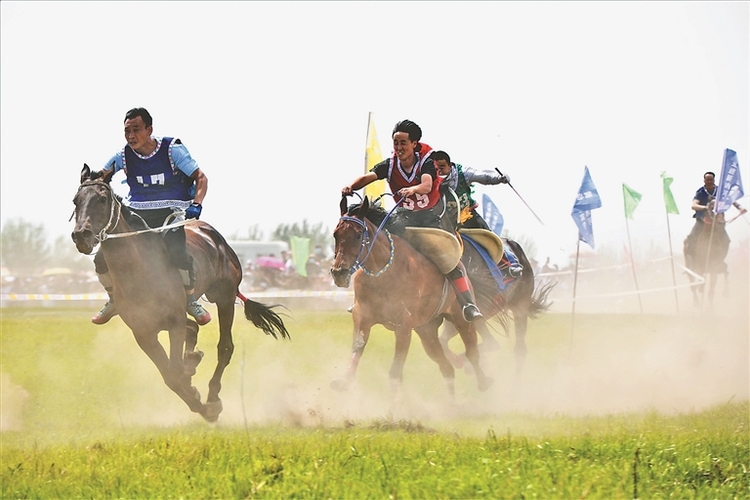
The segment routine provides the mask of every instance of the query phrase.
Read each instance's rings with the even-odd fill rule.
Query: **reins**
[[[151,232],[161,232],[188,224],[191,221],[188,219],[173,223],[167,224],[157,228],[149,228],[135,231],[119,233],[113,233],[107,232],[115,229],[119,222],[122,212],[122,204],[108,184],[100,181],[86,181],[79,186],[79,191],[83,186],[100,185],[106,188],[110,195],[111,202],[110,216],[107,223],[95,237],[100,244],[108,239],[114,239],[128,237]],[[168,217],[167,220],[173,219],[179,216],[181,212],[175,212]],[[74,209],[71,219],[75,216],[76,212]],[[132,214],[139,217],[138,214]]]
[[[395,205],[385,217],[377,229],[370,242],[369,231],[366,222],[356,217],[345,215],[340,218],[341,221],[349,221],[354,222],[362,226],[364,231],[361,245],[354,263],[350,269],[350,275],[355,273],[360,267],[366,275],[370,277],[378,277],[387,271],[393,263],[395,252],[395,245],[391,233],[387,229],[383,229],[387,221],[392,214],[404,199],[402,197]],[[390,250],[389,260],[382,269],[376,272],[369,271],[364,265],[372,250],[378,237],[382,230],[384,230],[389,242]],[[365,248],[366,250],[364,257],[360,259]]]

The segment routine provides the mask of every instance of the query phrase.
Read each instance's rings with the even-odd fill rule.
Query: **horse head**
[[[366,196],[361,205],[353,210],[354,214],[349,214],[346,197],[342,197],[340,208],[342,216],[333,233],[335,244],[335,254],[331,269],[331,274],[336,285],[342,288],[347,288],[350,284],[352,269],[359,264],[358,260],[362,254],[366,243],[367,226],[365,221],[365,217],[369,209],[369,201]]]
[[[119,205],[109,184],[115,169],[112,169],[109,174],[102,176],[100,172],[93,172],[85,163],[80,178],[81,183],[73,200],[75,207],[75,226],[71,236],[79,253],[90,254],[101,239],[101,234],[112,226],[115,207]]]

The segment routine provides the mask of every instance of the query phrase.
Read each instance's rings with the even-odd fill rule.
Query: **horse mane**
[[[404,226],[401,224],[397,224],[395,219],[389,217],[390,214],[379,204],[370,204],[367,212],[365,218],[371,222],[376,226],[379,227],[388,216],[388,219],[384,227],[393,233],[399,235],[403,235],[404,231]],[[355,216],[358,212],[362,204],[360,203],[350,205],[347,209],[347,215],[351,216]]]

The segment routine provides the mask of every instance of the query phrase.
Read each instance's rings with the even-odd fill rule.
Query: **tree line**
[[[67,268],[74,272],[85,272],[93,270],[92,256],[86,256],[79,253],[69,237],[62,236],[50,241],[43,224],[36,224],[20,219],[11,219],[4,223],[0,232],[0,264],[12,274],[27,276],[36,275],[51,267],[60,267]],[[290,242],[293,236],[309,238],[311,248],[320,245],[327,249],[333,242],[331,232],[322,223],[312,224],[304,220],[300,222],[279,224],[271,233],[270,240]],[[247,231],[230,235],[227,239],[264,241],[264,233],[257,224],[249,227]]]

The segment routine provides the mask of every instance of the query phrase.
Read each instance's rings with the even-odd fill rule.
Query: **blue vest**
[[[194,181],[172,164],[169,151],[173,138],[163,137],[157,153],[146,159],[140,157],[127,145],[123,150],[123,164],[130,189],[130,200],[136,208],[153,209],[186,205],[192,198],[190,189]]]

